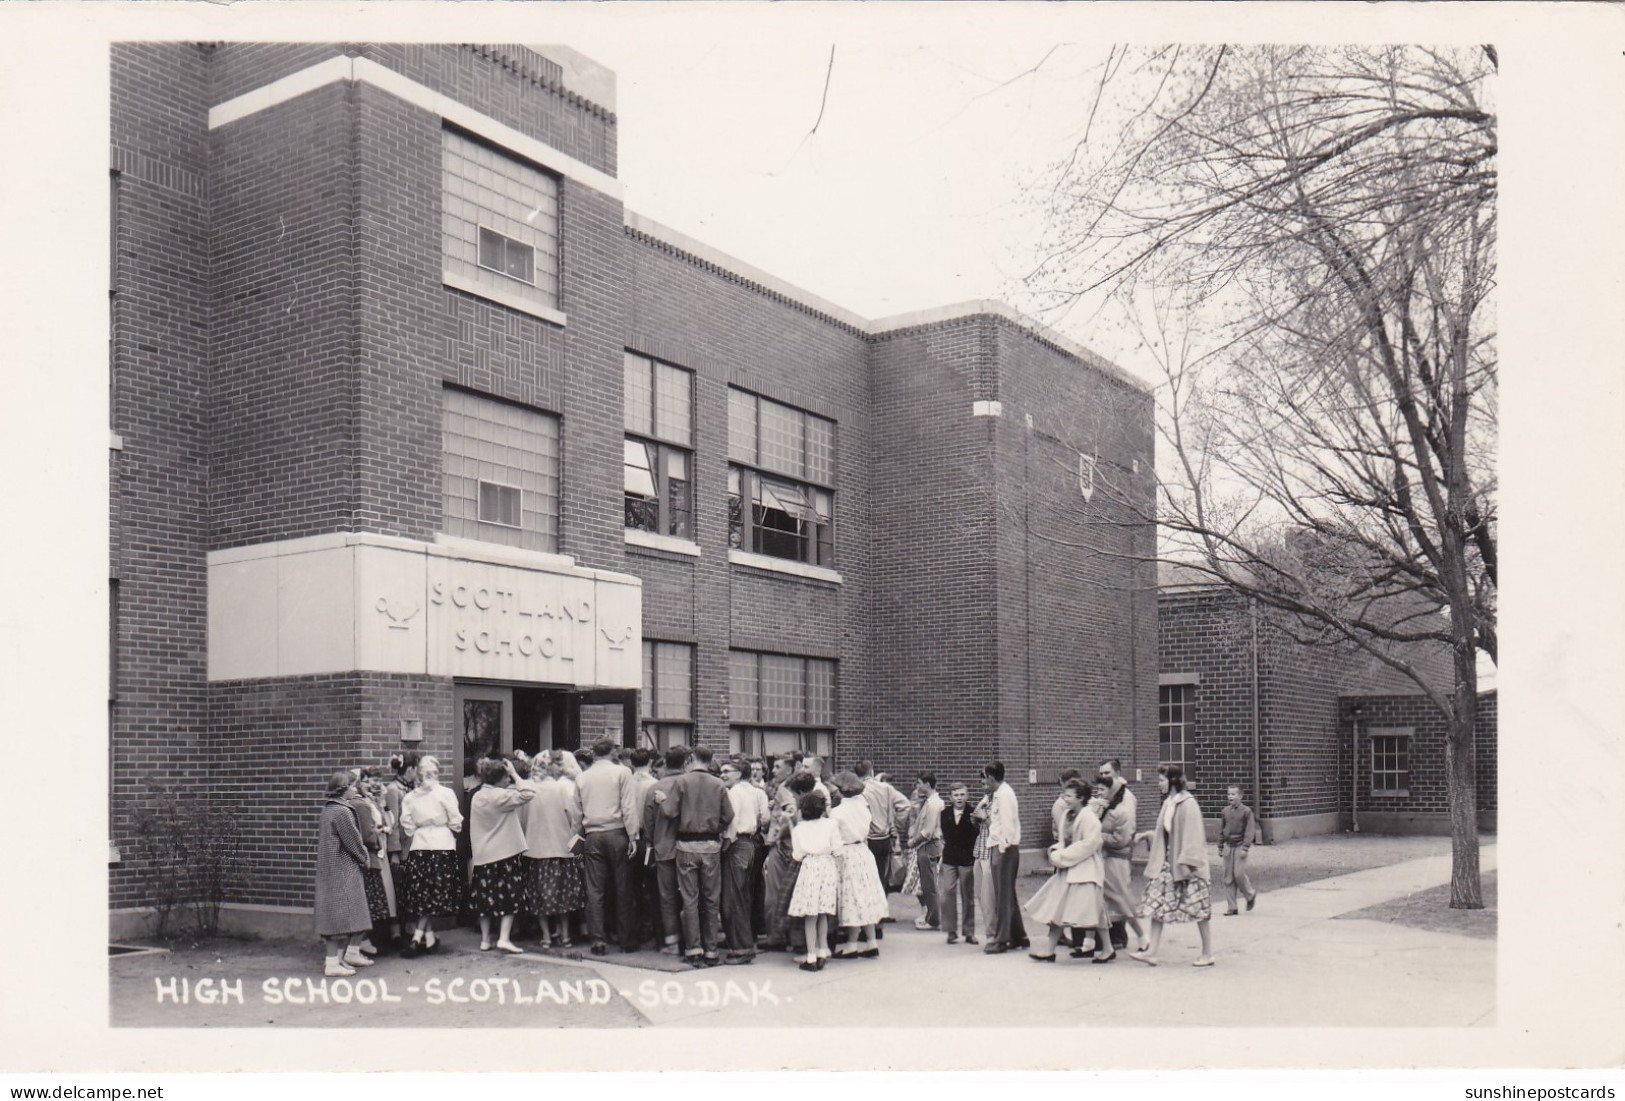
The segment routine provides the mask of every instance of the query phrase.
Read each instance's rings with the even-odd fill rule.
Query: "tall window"
[[[835,661],[737,650],[730,652],[730,751],[758,755],[776,755],[795,750],[827,757],[833,753],[835,737]]]
[[[692,375],[687,371],[628,351],[625,356],[624,466],[625,476],[625,527],[692,540]]]
[[[1159,690],[1159,752],[1162,762],[1180,764],[1188,780],[1192,777],[1195,752],[1195,707],[1196,685],[1192,684],[1162,685]]]
[[[834,567],[834,516],[835,422],[733,388],[729,392],[729,505],[730,545],[743,550],[825,567]]]
[[[557,418],[532,409],[448,388],[443,393],[443,529],[447,534],[551,552],[558,550],[559,426]]]
[[[1381,732],[1371,734],[1371,790],[1373,795],[1401,796],[1408,795],[1410,767],[1411,730]]]
[[[693,721],[693,645],[645,640],[642,645],[643,665],[643,690],[641,700],[641,727],[647,742],[662,750],[679,743],[692,745]]]
[[[451,129],[443,132],[443,276],[445,283],[513,305],[554,310],[558,308],[559,190],[557,178]]]

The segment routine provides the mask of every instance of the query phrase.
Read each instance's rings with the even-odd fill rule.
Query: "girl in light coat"
[[[1049,850],[1049,862],[1056,870],[1024,908],[1033,921],[1048,928],[1047,953],[1031,952],[1029,957],[1041,962],[1055,962],[1057,948],[1067,927],[1095,930],[1096,944],[1106,951],[1093,957],[1093,963],[1108,963],[1116,957],[1110,949],[1109,924],[1101,893],[1103,877],[1101,826],[1093,811],[1086,804],[1092,790],[1083,780],[1068,779],[1061,796],[1065,813],[1060,838]]]
[[[1193,965],[1200,967],[1213,965],[1209,924],[1211,913],[1211,880],[1207,843],[1200,808],[1187,789],[1181,765],[1170,764],[1159,767],[1159,785],[1164,797],[1156,829],[1138,834],[1135,840],[1148,839],[1151,845],[1141,914],[1151,920],[1150,944],[1147,949],[1131,953],[1132,957],[1155,967],[1164,922],[1196,922],[1201,944],[1201,954]]]

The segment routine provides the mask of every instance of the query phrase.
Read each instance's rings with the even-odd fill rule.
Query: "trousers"
[[[975,861],[974,877],[977,906],[982,916],[982,931],[984,939],[991,943],[995,935],[997,924],[994,884],[991,861],[986,858]]]
[[[676,859],[668,860],[658,860],[654,862],[663,939],[667,945],[680,943],[682,934],[681,914],[682,908],[678,884]]]
[[[753,921],[752,874],[755,867],[758,842],[755,837],[740,837],[735,840],[722,856],[722,915],[729,948],[734,954],[752,954],[755,949],[755,934]]]
[[[596,944],[614,940],[627,947],[635,943],[636,912],[628,833],[622,828],[588,833],[584,839],[584,846],[588,935]],[[606,923],[608,899],[612,893],[616,917],[613,937]]]
[[[918,881],[918,896],[922,905],[924,919],[933,929],[940,926],[938,874],[938,866],[942,851],[942,841],[928,841],[914,848]]]
[[[943,864],[940,868],[940,875],[937,886],[939,891],[943,926],[948,933],[970,937],[976,934],[975,918],[976,912],[975,885],[976,877],[972,866],[958,866]]]
[[[1016,886],[1019,870],[1020,851],[1016,846],[993,851],[991,858],[996,924],[992,940],[1010,947],[1017,947],[1028,939],[1017,903]]]
[[[714,956],[722,938],[720,852],[690,852],[679,847],[676,859],[677,884],[682,905],[681,919],[685,951],[689,955]]]
[[[1239,891],[1242,896],[1250,900],[1257,896],[1247,872],[1246,865],[1248,852],[1246,847],[1227,845],[1223,859],[1223,879],[1227,909],[1235,910]]]

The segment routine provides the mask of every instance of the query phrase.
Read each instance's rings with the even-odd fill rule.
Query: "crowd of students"
[[[933,772],[920,772],[908,797],[864,761],[828,776],[822,759],[793,752],[769,762],[678,745],[661,754],[600,741],[589,750],[504,755],[475,762],[478,784],[458,794],[442,782],[435,757],[396,756],[387,782],[379,768],[340,770],[331,776],[319,829],[315,923],[327,946],[326,973],[343,977],[393,949],[408,957],[440,950],[434,923],[470,915],[479,921],[481,950],[517,953],[516,921],[544,948],[583,946],[593,955],[656,950],[700,966],[750,964],[761,951],[790,951],[804,970],[820,970],[833,958],[877,959],[894,889],[917,895],[922,913],[914,925],[994,954],[1025,948],[1035,961],[1054,962],[1063,943],[1071,956],[1109,964],[1135,933],[1134,958],[1155,966],[1164,923],[1194,921],[1203,945],[1196,966],[1210,966],[1210,872],[1201,814],[1177,764],[1158,769],[1164,800],[1153,829],[1138,832],[1136,803],[1115,759],[1102,763],[1093,781],[1069,768],[1052,811],[1051,877],[1022,908],[1016,895],[1022,837],[1018,801],[999,761],[985,766],[974,804],[968,784],[953,784],[943,800]],[[1236,913],[1237,891],[1255,905],[1244,859],[1257,826],[1233,788],[1220,835],[1230,913]],[[1143,898],[1134,900],[1129,859],[1137,842],[1150,843]],[[1025,929],[1029,921],[1043,933],[1036,947]]]

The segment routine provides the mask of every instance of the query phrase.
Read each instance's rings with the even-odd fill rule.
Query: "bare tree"
[[[1496,658],[1496,368],[1491,294],[1495,276],[1496,120],[1490,97],[1496,60],[1493,49],[1268,47],[1112,51],[1079,146],[1039,192],[1048,206],[1046,252],[1027,284],[1052,310],[1114,297],[1164,370],[1159,398],[1161,551],[1295,617],[1304,641],[1357,647],[1411,678],[1448,719],[1447,774],[1453,841],[1452,907],[1480,908],[1474,747],[1478,652]],[[1453,684],[1434,684],[1413,655],[1427,645],[1451,648]]]

